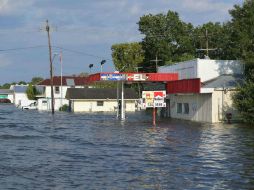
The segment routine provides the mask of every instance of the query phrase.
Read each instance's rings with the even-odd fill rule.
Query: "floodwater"
[[[233,189],[254,189],[254,127],[250,127],[238,125],[220,125],[203,124],[165,119],[159,120],[156,128],[152,127],[151,116],[143,113],[129,114],[126,123],[116,120],[114,114],[87,114],[57,113],[53,116],[49,113],[28,110],[22,111],[11,105],[0,105],[0,189],[23,189],[27,190],[42,189],[54,189],[58,190],[67,189],[153,189]]]

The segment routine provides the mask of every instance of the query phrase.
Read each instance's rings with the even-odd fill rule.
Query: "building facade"
[[[179,80],[173,81],[167,83],[167,106],[165,114],[167,116],[173,118],[195,121],[212,123],[225,121],[230,114],[233,120],[238,119],[238,113],[233,107],[232,95],[234,94],[237,87],[239,85],[243,82],[243,67],[240,61],[223,60],[223,61],[218,60],[198,59],[189,61],[183,62],[170,66],[164,66],[159,68],[159,72],[178,72],[179,76]]]
[[[118,106],[117,93],[116,89],[106,88],[99,88],[101,89],[95,88],[77,89],[69,88],[67,91],[66,97],[69,101],[69,106],[71,111],[74,112],[113,112],[117,111]],[[130,112],[134,112],[137,108],[137,103],[138,97],[133,89],[125,89],[125,95],[124,100],[125,98],[125,103],[124,108],[125,106],[125,111]]]

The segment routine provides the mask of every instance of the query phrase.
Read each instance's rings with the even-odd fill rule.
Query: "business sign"
[[[127,76],[127,80],[130,81],[144,81],[148,80],[148,78],[146,74],[140,73],[128,73]]]
[[[112,73],[108,74],[101,74],[100,77],[102,81],[121,81],[126,80],[126,75],[121,73]]]
[[[165,99],[166,95],[166,91],[143,91],[142,93],[142,97],[145,101],[144,102],[144,106],[147,107],[166,107]]]

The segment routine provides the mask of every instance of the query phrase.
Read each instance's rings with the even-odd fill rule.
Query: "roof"
[[[16,85],[13,87],[13,91],[16,93],[25,93],[26,91],[28,86],[24,85],[22,85],[16,86]]]
[[[0,89],[0,94],[12,94],[13,92],[13,90],[7,89]]]
[[[65,86],[83,86],[88,84],[88,77],[84,77],[68,76],[63,76],[62,79],[62,85]],[[56,86],[60,86],[61,84],[61,77],[59,76],[54,76],[53,79],[53,85]],[[50,79],[46,79],[44,80],[37,85],[50,86]]]
[[[68,88],[67,91],[66,95],[66,99],[117,99],[117,89],[111,88]],[[135,89],[126,88],[124,91],[124,98],[127,99],[138,99],[138,97],[134,90]],[[119,99],[120,97],[120,93],[119,94]],[[120,92],[120,90],[118,91]]]
[[[243,84],[243,75],[222,75],[213,79],[202,83],[202,88],[235,88],[239,85]]]

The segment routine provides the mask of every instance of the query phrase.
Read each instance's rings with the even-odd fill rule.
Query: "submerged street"
[[[128,114],[125,123],[115,119],[115,114],[90,113],[80,114],[58,112],[53,116],[48,112],[40,112],[32,110],[20,110],[11,105],[0,105],[0,183],[2,189],[129,189],[251,189],[254,185],[254,128],[236,124],[202,124],[184,121],[165,119],[159,119],[156,128],[152,128],[152,115],[139,112]]]

